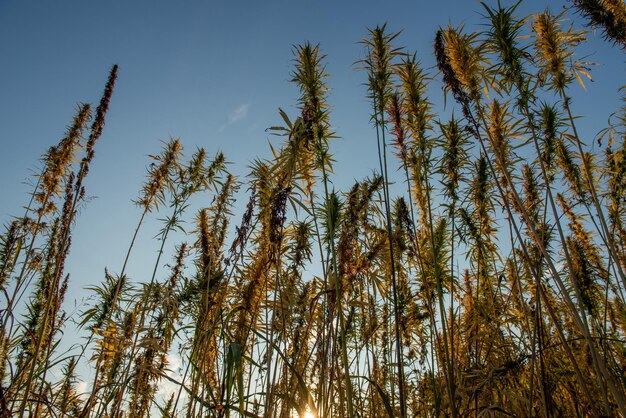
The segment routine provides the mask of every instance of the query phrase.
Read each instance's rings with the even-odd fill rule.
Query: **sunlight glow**
[[[314,413],[309,411],[306,411],[303,418],[316,418]]]

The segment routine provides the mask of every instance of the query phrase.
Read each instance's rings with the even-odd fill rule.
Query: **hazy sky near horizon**
[[[395,44],[417,53],[426,69],[435,65],[431,47],[438,26],[465,24],[470,31],[481,27],[483,10],[478,1],[464,0],[430,2],[408,1],[329,1],[325,0],[233,1],[159,1],[137,0],[89,1],[81,0],[35,1],[0,0],[0,191],[0,219],[3,224],[22,212],[31,188],[25,184],[37,166],[37,159],[61,138],[79,102],[98,103],[110,66],[120,64],[119,76],[106,124],[86,185],[88,194],[94,198],[81,210],[69,265],[77,289],[101,281],[104,266],[118,270],[139,214],[131,202],[142,184],[149,154],[158,154],[163,140],[180,137],[189,155],[198,146],[205,147],[210,155],[223,150],[235,174],[243,178],[255,157],[270,157],[268,142],[279,143],[264,129],[281,123],[279,107],[295,118],[296,86],[289,82],[292,69],[293,46],[307,41],[320,44],[326,59],[330,88],[331,120],[339,138],[331,150],[337,161],[333,178],[337,188],[345,190],[355,180],[371,174],[377,165],[374,132],[369,121],[369,110],[364,83],[367,76],[354,63],[363,57],[363,47],[357,42],[367,35],[367,28],[387,22],[390,31],[402,31]],[[589,138],[605,126],[606,120],[619,104],[617,88],[624,83],[624,53],[593,34],[580,51],[601,65],[591,70],[595,80],[586,90],[573,86],[574,111],[584,116],[583,131]],[[519,13],[540,12],[547,7],[556,13],[563,11],[564,1],[523,1]],[[438,82],[428,91],[438,111],[444,102]],[[149,247],[135,257],[148,261],[154,258],[155,248]],[[157,222],[144,234],[147,240],[155,234]]]

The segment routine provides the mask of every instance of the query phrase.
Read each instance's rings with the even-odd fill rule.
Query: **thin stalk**
[[[571,109],[569,104],[571,99],[566,94],[563,88],[558,90],[563,103],[563,106],[567,114],[569,123],[571,127],[579,153],[586,182],[590,192],[594,206],[596,210],[598,219],[599,219],[602,231],[600,235],[608,248],[610,258],[613,259],[622,282],[626,287],[626,279],[620,257],[618,257],[613,234],[610,233],[602,208],[599,201],[595,185],[589,165],[582,147],[582,143],[580,139]]]
[[[63,271],[64,262],[69,251],[71,234],[71,227],[76,217],[78,203],[84,199],[83,179],[88,175],[90,162],[92,161],[94,154],[93,148],[96,142],[101,136],[106,114],[117,76],[118,65],[114,65],[109,75],[104,94],[98,107],[97,112],[86,147],[86,155],[81,162],[75,183],[71,182],[67,185],[73,187],[73,192],[68,188],[66,204],[63,209],[62,219],[64,223],[59,245],[58,257],[54,268],[52,290],[57,292]],[[37,362],[43,341],[43,335],[37,335],[37,340],[31,361],[22,402],[18,414],[22,417],[25,411],[34,378]],[[52,312],[49,303],[44,310],[42,324],[47,323]],[[74,180],[71,175],[69,180]]]
[[[91,391],[79,417],[85,417],[90,414],[93,402],[97,393],[100,388],[98,386],[98,380],[101,369],[102,356],[98,356],[95,367],[95,374]],[[138,223],[135,228],[131,242],[127,250],[123,265],[120,274],[120,278],[125,274],[126,266],[135,243],[140,228],[148,211],[149,211],[147,206],[143,212]],[[117,305],[118,299],[120,297],[122,289],[117,289],[112,301],[113,308],[107,318],[103,319],[105,324],[110,318]],[[93,339],[95,335],[94,329],[93,328],[76,361],[79,361],[85,353],[87,348]]]
[[[395,321],[394,328],[396,343],[396,358],[398,378],[400,410],[400,417],[405,418],[406,414],[406,405],[404,389],[404,375],[402,349],[402,341],[400,333],[400,321],[398,307],[397,284],[394,253],[394,249],[391,226],[391,221],[389,191],[389,185],[387,167],[387,161],[384,113],[384,108],[382,104],[377,105],[376,92],[373,98],[376,111],[375,118],[376,133],[379,153],[379,162],[381,166],[381,173],[383,176],[383,191],[387,234],[389,243],[390,264],[392,283],[392,299]],[[382,162],[381,159],[381,147],[382,149]]]

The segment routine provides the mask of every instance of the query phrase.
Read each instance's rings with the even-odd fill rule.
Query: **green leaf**
[[[376,382],[365,376],[350,376],[352,377],[361,378],[367,380],[370,384],[374,386],[381,398],[383,402],[384,407],[388,417],[393,418],[394,416],[393,409],[388,395]]]

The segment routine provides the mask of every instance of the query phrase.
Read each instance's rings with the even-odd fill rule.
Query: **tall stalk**
[[[368,56],[363,62],[368,73],[369,89],[373,105],[374,112],[372,118],[375,126],[377,139],[380,170],[383,180],[383,192],[387,234],[388,238],[392,292],[393,313],[395,322],[394,326],[399,398],[401,418],[406,416],[403,351],[403,346],[400,331],[400,319],[398,305],[398,289],[392,232],[387,155],[385,111],[390,97],[392,70],[394,58],[399,55],[399,50],[392,48],[391,43],[399,34],[386,34],[386,24],[370,30],[371,39],[363,40],[368,49]]]
[[[63,273],[65,260],[69,252],[71,237],[71,228],[77,213],[78,204],[84,199],[85,193],[83,182],[89,171],[90,164],[94,156],[94,146],[102,133],[105,121],[105,117],[113,91],[117,76],[118,66],[114,65],[109,75],[103,96],[97,109],[95,117],[85,149],[85,155],[80,164],[76,176],[70,176],[67,183],[66,197],[61,218],[61,228],[59,239],[59,249],[52,276],[52,282],[50,288],[58,292]],[[42,327],[36,336],[35,347],[29,365],[24,392],[25,396],[20,405],[19,414],[23,415],[25,411],[38,364],[40,351],[45,338],[43,334],[46,327]],[[41,323],[45,324],[50,320],[50,316],[54,315],[53,310],[54,304],[50,304],[44,310]]]

